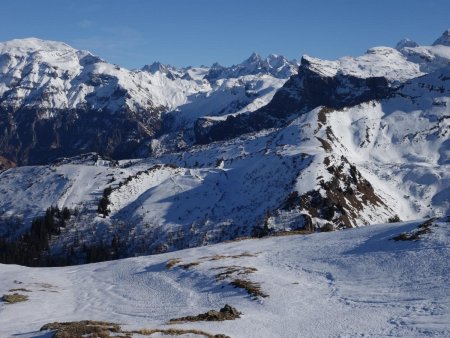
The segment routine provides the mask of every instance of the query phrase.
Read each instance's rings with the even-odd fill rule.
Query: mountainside
[[[13,168],[0,173],[0,236],[4,246],[2,261],[33,265],[70,264],[170,251],[249,236],[264,236],[293,231],[307,233],[348,228],[393,221],[450,215],[450,52],[445,33],[431,46],[420,46],[404,39],[395,48],[383,47],[370,48],[363,56],[328,61],[304,56],[297,72],[295,63],[274,55],[264,59],[255,54],[241,64],[226,68],[217,66],[180,69],[155,63],[139,71],[118,70],[97,58],[89,69],[105,69],[98,76],[116,77],[128,94],[114,101],[106,93],[102,108],[78,113],[82,106],[72,103],[77,117],[64,136],[78,156],[59,159],[45,165]],[[46,163],[65,148],[55,144],[55,154],[47,156],[54,143],[41,143],[40,134],[48,138],[69,125],[58,121],[68,110],[52,110],[52,116],[41,117],[29,126],[36,133],[46,120],[56,131],[33,134],[13,123],[16,134],[34,141],[27,151],[15,149],[30,162],[32,155]],[[71,69],[69,85],[58,93],[71,93],[80,79],[98,74],[80,66],[86,52],[74,51],[66,46],[75,60],[72,69],[67,61],[61,69]],[[34,80],[28,92],[20,84],[8,85],[25,96],[10,96],[5,90],[5,102],[22,102],[35,108],[39,106],[33,94],[46,82]],[[22,42],[5,43],[2,48],[12,54],[24,53],[34,60],[45,58],[21,46]],[[75,143],[71,137],[77,133],[82,116],[88,116],[101,124],[103,129],[89,121]],[[89,88],[96,98],[112,86],[103,83]],[[12,121],[26,112],[21,107],[5,115]],[[13,166],[16,161],[7,152],[0,153],[6,166]],[[96,151],[82,142],[96,143],[102,151],[80,155],[81,150]],[[143,90],[153,105],[146,108],[138,93]],[[0,145],[12,148],[15,143],[5,136]],[[155,121],[146,122],[139,119],[149,113]],[[106,137],[92,139],[92,130]],[[145,128],[144,137],[133,123]],[[53,55],[56,43],[48,43]],[[89,94],[79,101],[91,102]],[[58,75],[54,81],[64,84]]]
[[[74,329],[80,334],[102,329],[103,337],[116,337],[130,331],[128,337],[169,337],[185,333],[182,337],[212,337],[220,334],[232,337],[351,337],[364,336],[399,337],[448,337],[450,333],[450,270],[450,224],[447,219],[378,225],[332,233],[247,240],[197,248],[166,254],[63,268],[29,268],[13,265],[0,265],[0,293],[25,295],[29,300],[11,304],[0,302],[0,337],[51,337],[56,330],[66,329],[66,336],[76,337]],[[213,312],[224,308],[226,303],[240,314],[223,321],[212,321],[219,316]],[[43,325],[54,322],[74,322],[70,325]],[[398,240],[416,235],[416,240]],[[106,321],[112,324],[97,323],[93,321]]]

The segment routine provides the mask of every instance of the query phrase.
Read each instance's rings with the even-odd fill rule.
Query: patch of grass
[[[235,274],[238,275],[247,275],[253,273],[257,271],[257,269],[253,267],[247,267],[239,266],[233,265],[235,266],[227,266],[217,267],[213,269],[216,270],[225,270],[215,276],[218,281],[220,281],[228,278]]]
[[[24,292],[31,292],[33,291],[23,288],[12,288],[14,289],[10,289],[9,292],[15,292],[19,291]]]
[[[165,329],[144,329],[132,331],[124,331],[119,324],[107,322],[84,320],[86,321],[70,322],[56,322],[47,324],[41,327],[41,331],[47,330],[54,331],[53,338],[130,338],[137,334],[149,336],[158,333],[171,336],[190,334],[194,334],[210,338],[229,338],[229,337],[221,334],[215,335],[199,330],[191,329],[177,329],[173,328]]]
[[[7,303],[12,304],[20,302],[27,301],[29,297],[27,295],[23,295],[18,293],[13,293],[15,294],[4,294],[2,297],[2,301],[3,301]]]
[[[47,324],[40,328],[41,331],[48,330],[55,331],[53,338],[82,338],[86,337],[105,338],[116,337],[127,338],[132,337],[131,333],[123,332],[118,324],[106,322],[85,320],[87,321],[69,322],[61,322],[63,323],[56,322]]]
[[[172,268],[176,265],[182,262],[181,258],[173,258],[175,259],[171,259],[167,261],[166,266],[167,269],[171,269]]]
[[[174,319],[170,319],[169,324],[183,323],[187,322],[208,321],[218,321],[233,320],[239,318],[241,313],[235,308],[227,304],[218,311],[213,310],[194,316],[188,316]]]
[[[191,334],[200,335],[209,338],[231,338],[227,336],[222,334],[220,334],[214,335],[201,330],[191,329],[179,329],[172,328],[168,329],[144,329],[140,330],[132,331],[132,333],[150,336],[156,333],[159,333],[170,336],[175,336],[180,335]]]
[[[392,239],[396,241],[416,241],[420,239],[423,235],[431,232],[431,225],[432,227],[434,220],[435,222],[435,218],[431,218],[418,226],[418,228],[408,233],[401,233],[398,235],[393,237]]]
[[[240,288],[246,290],[248,294],[252,296],[256,299],[256,298],[260,297],[264,298],[269,297],[269,295],[263,292],[259,283],[254,282],[244,279],[235,279],[229,283],[232,285],[236,288]]]
[[[182,265],[181,266],[182,268],[187,270],[188,269],[189,269],[194,266],[196,266],[200,264],[200,262],[196,261]]]
[[[40,287],[49,289],[50,288],[54,288],[55,286],[51,284],[47,283],[33,283],[36,285]]]
[[[220,260],[225,259],[234,259],[244,257],[257,257],[257,256],[259,253],[242,252],[244,253],[232,255],[218,255],[201,257],[201,259],[212,261]]]

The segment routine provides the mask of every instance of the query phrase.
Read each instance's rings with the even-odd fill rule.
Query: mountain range
[[[421,46],[406,38],[393,47],[373,47],[361,56],[328,61],[305,55],[298,61],[271,54],[265,59],[254,53],[240,64],[229,67],[218,65],[181,68],[155,63],[130,71],[62,43],[32,39],[14,40],[0,44],[0,158],[3,170],[0,175],[0,235],[5,247],[1,261],[33,265],[61,265],[170,251],[251,236],[263,236],[291,232],[329,231],[393,221],[445,216],[450,213],[450,109],[450,29],[429,46]]]

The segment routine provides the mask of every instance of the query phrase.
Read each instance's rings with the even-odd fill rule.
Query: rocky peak
[[[240,63],[229,67],[225,67],[214,64],[208,73],[208,74],[204,77],[210,81],[214,81],[218,79],[229,78],[236,78],[241,76],[263,74],[267,74],[282,79],[286,79],[297,72],[298,65],[296,61],[289,61],[284,56],[273,54],[269,55],[267,58],[263,58],[258,54],[254,52],[247,59]]]
[[[414,48],[419,46],[419,44],[414,41],[409,39],[410,38],[404,38],[397,43],[395,48],[398,50],[400,50],[406,47]]]
[[[261,62],[262,60],[261,56],[258,53],[254,52],[250,55],[250,57],[245,60],[240,64],[243,65],[251,65],[256,64]]]
[[[435,45],[439,45],[450,46],[450,29],[449,29],[445,31],[444,32],[433,44],[435,47]]]
[[[145,65],[142,69],[144,71],[154,74],[157,72],[159,72],[163,73],[167,72],[167,67],[164,65],[157,61],[156,61],[149,65]]]

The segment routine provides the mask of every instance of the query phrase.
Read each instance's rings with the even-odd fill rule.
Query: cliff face
[[[133,114],[128,111],[112,114],[108,112],[84,110],[67,110],[59,111],[52,118],[42,118],[41,112],[36,109],[19,109],[13,113],[0,109],[0,128],[4,131],[0,141],[0,152],[7,159],[20,165],[43,164],[49,163],[59,157],[68,157],[77,155],[81,153],[96,152],[104,156],[118,159],[129,158],[137,155],[140,147],[145,147],[144,142],[154,136],[160,126],[159,111],[155,110],[138,115]]]

